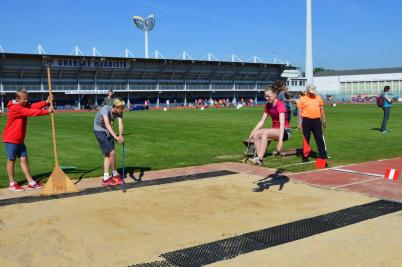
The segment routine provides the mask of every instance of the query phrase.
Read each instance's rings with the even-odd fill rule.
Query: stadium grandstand
[[[2,110],[9,99],[13,97],[16,90],[22,87],[26,88],[30,93],[33,101],[45,98],[48,92],[46,66],[50,63],[52,75],[52,88],[55,95],[57,108],[62,109],[68,108],[81,109],[89,105],[99,105],[108,90],[113,90],[116,96],[125,100],[130,104],[143,104],[145,99],[150,100],[152,106],[163,106],[168,99],[172,104],[181,105],[187,105],[199,98],[208,99],[230,99],[251,98],[255,101],[263,100],[263,92],[266,87],[279,79],[286,80],[287,78],[281,75],[285,72],[297,69],[287,64],[277,64],[242,62],[164,59],[118,57],[55,55],[6,53],[0,53],[0,78]]]

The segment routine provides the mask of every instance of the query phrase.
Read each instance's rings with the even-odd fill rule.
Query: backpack
[[[376,103],[379,108],[383,108],[384,104],[384,100],[383,95],[379,95],[381,96],[377,96],[376,99]]]

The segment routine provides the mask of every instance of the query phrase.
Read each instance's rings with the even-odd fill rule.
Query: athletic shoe
[[[34,185],[30,185],[29,183],[28,188],[28,189],[33,190],[31,189],[36,189],[43,188],[43,186],[44,185],[40,184],[41,183],[37,181],[36,180]]]
[[[12,191],[20,192],[25,190],[17,183],[12,184],[14,185],[10,185],[8,189]]]
[[[121,185],[123,182],[121,176],[120,178],[120,174],[118,174],[116,175],[111,177],[111,178],[115,183],[117,185]]]
[[[102,179],[102,185],[107,186],[112,186],[116,185],[115,181],[111,178],[110,178],[106,180]]]
[[[386,130],[384,131],[380,132],[384,134],[388,133],[388,131]]]
[[[252,158],[248,159],[248,162],[256,166],[262,166],[262,161],[257,157]]]

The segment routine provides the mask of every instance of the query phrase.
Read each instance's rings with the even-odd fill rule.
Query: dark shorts
[[[16,160],[16,158],[25,157],[27,157],[27,152],[25,144],[17,144],[9,143],[5,142],[6,152],[8,160]]]
[[[94,131],[94,133],[99,144],[99,146],[103,154],[105,154],[105,155],[109,153],[113,150],[115,149],[114,140],[113,136],[107,132],[99,131]]]
[[[289,140],[291,136],[290,129],[285,129],[283,137],[283,141],[288,141]]]

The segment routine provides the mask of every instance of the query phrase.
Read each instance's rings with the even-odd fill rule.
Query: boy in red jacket
[[[22,187],[15,182],[14,177],[14,166],[17,157],[20,158],[22,171],[26,177],[28,184],[28,189],[35,189],[43,187],[39,182],[34,181],[30,172],[26,147],[24,143],[24,139],[26,134],[27,117],[43,116],[53,112],[54,110],[53,106],[51,106],[46,110],[43,108],[49,105],[53,99],[53,97],[49,96],[47,101],[43,101],[32,104],[28,104],[28,93],[25,89],[21,89],[16,92],[16,99],[9,102],[7,106],[8,108],[8,117],[6,125],[2,135],[2,138],[6,148],[7,156],[7,171],[9,179],[9,189],[13,191],[25,191]]]

